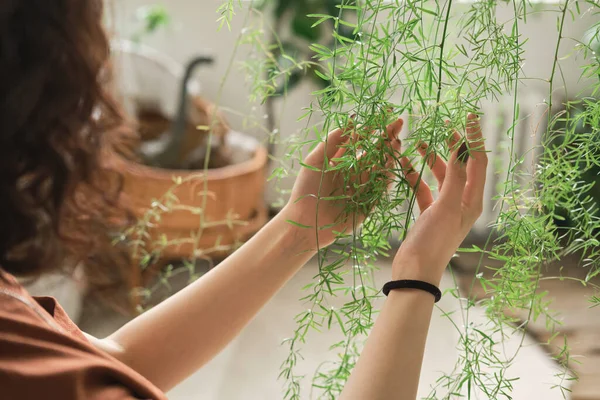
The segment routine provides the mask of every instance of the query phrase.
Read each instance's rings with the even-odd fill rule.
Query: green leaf
[[[591,308],[595,308],[594,307],[600,306],[600,296],[597,296],[595,295],[590,297],[589,302],[593,304],[589,307]]]
[[[354,15],[354,11],[360,10],[360,7],[357,6],[355,0],[347,1],[349,0],[325,0],[325,6],[329,14],[333,16],[337,16],[340,14],[340,10],[346,12],[352,11]]]
[[[310,165],[303,162],[299,162],[299,164],[303,167],[308,169],[312,171],[319,172],[323,171],[321,169]]]
[[[319,58],[322,60],[328,59],[333,57],[333,55],[332,50],[328,47],[318,43],[314,43],[309,46],[309,48],[320,56]]]
[[[314,69],[314,74],[321,79],[325,81],[330,81],[330,77],[329,77],[325,75],[317,69]]]
[[[286,222],[303,229],[312,228],[311,226],[304,225],[294,221],[290,220],[286,220]]]
[[[356,29],[359,27],[354,23],[352,23],[348,21],[346,21],[342,19],[337,19],[338,23],[344,26],[352,28],[352,30]]]
[[[437,17],[438,15],[435,11],[427,9],[423,7],[415,7],[425,13],[430,15],[435,16]]]
[[[307,11],[305,7],[298,7],[296,12],[292,20],[291,27],[294,34],[310,42],[315,42],[319,40],[321,36],[321,27],[319,23],[313,25],[313,19],[308,15],[316,15],[314,14],[307,14],[306,11]]]
[[[330,15],[322,14],[308,14],[307,17],[312,18],[317,18],[319,19],[310,26],[313,28],[319,25],[325,21],[330,19],[334,19],[334,17]]]
[[[273,53],[276,60],[276,66],[274,66],[270,73],[277,78],[275,80],[277,84],[271,96],[281,96],[293,90],[303,79],[306,75],[304,69],[300,67],[297,60],[300,56],[301,52],[299,48],[293,43],[285,40],[281,45],[277,46]]]

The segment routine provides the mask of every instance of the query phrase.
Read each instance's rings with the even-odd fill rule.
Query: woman
[[[306,169],[301,170],[289,202],[282,212],[234,254],[205,276],[103,340],[83,335],[51,298],[31,298],[11,275],[31,276],[83,262],[94,282],[109,284],[127,259],[109,240],[120,215],[118,179],[102,161],[101,152],[110,147],[123,118],[116,103],[105,90],[103,71],[109,56],[108,42],[101,25],[100,0],[3,0],[0,4],[0,220],[3,228],[0,233],[0,397],[8,399],[165,399],[165,393],[210,360],[232,340],[274,294],[315,254],[317,247],[332,244],[335,231],[349,231],[359,215],[341,219],[342,204],[314,199],[318,191],[332,193],[344,189],[339,176]],[[393,261],[392,280],[416,280],[437,286],[447,263],[481,212],[487,160],[477,117],[470,114],[465,139],[456,134],[450,144],[454,150],[447,165],[439,158],[429,158],[429,164],[441,188],[439,199],[434,201],[430,190],[406,158],[400,159],[407,180],[415,189],[421,213]],[[391,290],[341,399],[415,399],[428,326],[434,302],[434,289],[410,286]],[[304,161],[317,169],[341,152],[349,137],[347,132],[337,128]],[[388,144],[397,155],[402,119],[387,126]],[[315,233],[286,223],[286,219],[312,226],[318,211],[318,224],[331,226]],[[395,168],[392,156],[383,169]],[[424,144],[418,149],[424,156],[428,148]]]

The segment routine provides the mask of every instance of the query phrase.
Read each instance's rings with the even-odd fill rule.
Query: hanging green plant
[[[594,33],[566,52],[566,21],[600,13],[598,2],[568,0],[555,4],[534,6],[527,1],[480,0],[467,3],[447,0],[362,1],[265,1],[260,10],[231,0],[220,7],[221,24],[228,24],[236,9],[262,19],[271,6],[276,20],[267,47],[249,23],[239,41],[256,49],[244,66],[252,77],[252,98],[261,102],[289,93],[310,72],[321,85],[313,94],[313,100],[305,109],[306,130],[292,143],[273,176],[285,177],[302,167],[304,151],[325,140],[328,130],[346,127],[352,114],[356,137],[332,168],[348,180],[359,169],[370,172],[366,191],[357,186],[345,210],[350,216],[371,209],[361,229],[349,235],[339,231],[335,244],[318,252],[319,271],[301,298],[307,309],[296,317],[297,327],[285,344],[290,352],[282,364],[280,377],[285,383],[284,398],[299,400],[302,377],[297,372],[297,365],[310,331],[339,328],[345,339],[331,345],[338,357],[317,370],[312,378],[312,387],[319,398],[336,399],[349,376],[376,313],[372,301],[380,294],[371,277],[377,259],[388,254],[390,237],[404,238],[414,219],[415,199],[399,168],[394,175],[395,187],[389,192],[376,167],[390,154],[370,132],[381,129],[402,114],[408,115],[408,133],[401,156],[416,157],[418,143],[428,143],[426,156],[449,158],[444,143],[456,131],[463,132],[467,113],[476,113],[486,118],[484,102],[511,104],[505,113],[510,121],[503,134],[508,145],[504,155],[509,161],[498,174],[497,219],[492,222],[485,245],[462,249],[500,262],[503,266],[493,269],[480,262],[471,287],[481,285],[488,296],[476,305],[469,292],[461,295],[457,287],[447,293],[461,299],[457,366],[443,373],[427,399],[452,399],[460,393],[469,398],[510,399],[514,378],[506,372],[517,354],[507,354],[500,348],[506,335],[525,335],[528,323],[544,317],[550,336],[556,332],[556,319],[545,293],[537,291],[548,263],[574,253],[588,272],[582,283],[589,285],[600,269],[600,221],[596,197],[600,156],[598,149],[599,103],[594,97],[598,92],[600,70]],[[555,55],[548,76],[532,77],[546,83],[543,118],[536,122],[541,143],[525,150],[536,155],[532,169],[523,173],[524,156],[516,153],[520,125],[529,117],[521,112],[529,78],[523,74],[526,38],[522,32],[532,15],[557,16],[555,30],[543,33],[548,39],[544,44]],[[578,53],[587,60],[581,77],[592,89],[561,105],[559,99],[560,63],[566,53]],[[567,393],[570,378],[568,346],[561,350],[558,390]],[[471,313],[475,306],[484,308],[490,321],[484,325],[475,324]],[[341,307],[333,307],[335,297],[344,294],[351,298]],[[284,33],[288,27],[300,41],[286,41]],[[318,202],[336,201],[325,193],[319,196]],[[509,18],[498,16],[500,7],[511,12]],[[567,235],[558,222],[569,218]],[[414,166],[422,176],[426,162]],[[598,33],[598,22],[590,30]],[[598,295],[589,300],[597,305]]]

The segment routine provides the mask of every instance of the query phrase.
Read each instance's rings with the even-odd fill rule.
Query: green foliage
[[[256,10],[261,10],[267,7],[271,7],[275,21],[269,47],[275,49],[282,47],[281,51],[275,50],[275,58],[281,58],[289,54],[300,64],[304,64],[304,68],[297,69],[290,74],[288,79],[280,81],[269,96],[279,96],[290,91],[306,78],[311,78],[318,86],[327,87],[331,82],[322,75],[314,64],[315,52],[310,44],[317,44],[325,48],[335,48],[335,37],[340,37],[349,42],[354,41],[357,37],[356,25],[348,21],[356,18],[355,10],[351,8],[341,8],[342,2],[338,0],[327,0],[323,1],[311,0],[278,0],[274,1],[264,1],[253,5]],[[268,68],[269,74],[278,74],[282,72],[276,67],[282,62],[278,62]],[[302,61],[313,61],[308,63]],[[287,32],[285,28],[289,28]]]
[[[206,261],[210,267],[213,263],[211,255],[217,252],[225,252],[232,251],[237,245],[222,245],[218,237],[212,247],[202,248],[198,247],[199,240],[206,228],[230,227],[235,224],[244,223],[238,220],[232,215],[228,215],[224,220],[205,221],[203,211],[206,199],[214,195],[206,190],[197,193],[200,205],[182,204],[176,194],[180,187],[195,181],[202,182],[207,180],[199,175],[185,178],[174,177],[172,187],[159,198],[151,200],[142,216],[138,218],[135,224],[131,226],[115,239],[115,244],[121,243],[129,247],[132,259],[140,270],[140,275],[147,279],[149,273],[155,273],[158,279],[148,285],[143,282],[131,294],[137,304],[138,312],[143,312],[161,300],[154,295],[166,289],[165,297],[171,293],[170,279],[183,273],[187,274],[189,284],[201,276],[196,269],[198,260]],[[161,220],[168,214],[181,211],[189,213],[190,218],[198,217],[198,228],[187,237],[170,238],[164,233],[157,235],[156,228],[160,233]],[[179,261],[177,266],[170,264],[163,270],[158,270],[157,262],[163,256],[166,248],[191,245],[190,257]]]
[[[350,214],[372,209],[361,229],[351,235],[341,234],[334,245],[318,253],[319,270],[312,283],[303,288],[306,311],[296,316],[297,327],[285,344],[290,351],[281,366],[280,378],[285,382],[285,399],[299,399],[302,377],[296,373],[303,345],[313,331],[338,328],[346,338],[330,347],[337,357],[322,365],[311,378],[315,395],[327,399],[337,398],[355,363],[363,341],[373,325],[373,300],[380,295],[372,280],[376,260],[390,252],[389,237],[405,236],[414,218],[415,199],[399,170],[394,171],[395,187],[388,192],[376,168],[386,156],[381,137],[371,134],[401,114],[408,115],[409,137],[403,141],[403,155],[415,157],[414,143],[425,140],[440,157],[449,157],[443,145],[454,127],[462,131],[467,112],[481,113],[482,104],[509,98],[512,104],[508,114],[512,122],[505,133],[509,164],[502,174],[497,206],[500,211],[484,246],[462,250],[481,253],[502,264],[494,269],[480,262],[470,290],[460,302],[463,307],[450,319],[459,335],[459,358],[454,370],[444,372],[430,392],[429,399],[452,399],[461,394],[468,398],[510,398],[515,378],[507,370],[518,353],[506,354],[501,343],[508,337],[524,337],[528,323],[542,318],[550,334],[556,334],[559,322],[545,293],[538,290],[548,264],[570,254],[580,258],[580,266],[587,269],[586,285],[600,270],[600,223],[594,173],[600,166],[599,136],[600,108],[595,97],[600,89],[600,65],[596,54],[598,25],[570,51],[587,59],[581,78],[590,84],[590,93],[578,94],[575,99],[561,106],[557,94],[562,72],[560,65],[566,41],[565,21],[600,12],[598,2],[567,0],[555,5],[534,5],[522,0],[503,1],[481,0],[459,6],[455,0],[422,1],[344,0],[332,2],[283,1],[265,2],[264,8],[272,5],[278,26],[270,27],[259,8],[248,7],[248,21],[239,42],[254,49],[244,65],[252,90],[251,100],[261,102],[288,92],[292,78],[311,69],[323,83],[305,112],[306,130],[291,142],[286,157],[274,171],[273,177],[286,177],[296,171],[305,151],[323,140],[326,131],[347,125],[349,115],[353,113],[358,135],[334,168],[347,178],[358,169],[373,171],[364,187],[357,187],[346,211]],[[541,146],[528,150],[536,155],[536,163],[528,173],[522,167],[526,159],[516,154],[517,127],[527,116],[521,114],[521,94],[531,78],[548,83],[544,121],[539,123],[544,134]],[[524,47],[528,39],[521,33],[528,20],[542,13],[556,16],[556,30],[544,33],[554,56],[549,77],[523,77]],[[572,375],[567,368],[572,361],[566,343],[556,359],[562,367],[556,387],[566,395]],[[477,304],[489,317],[485,324],[476,324],[473,319],[472,288],[479,282],[489,296]],[[279,37],[287,17],[294,34],[307,42],[304,49]],[[507,6],[513,15],[506,20],[498,17],[498,8]],[[336,296],[347,300],[342,307],[334,307]],[[330,201],[328,193],[319,193],[319,201]],[[457,287],[447,294],[461,297]],[[426,168],[422,162],[417,166],[422,175]],[[590,298],[592,306],[598,304],[597,296]],[[231,15],[235,8],[221,8]],[[265,33],[272,33],[272,39],[265,39]],[[559,223],[568,217],[569,224]]]
[[[235,0],[229,0],[218,7],[216,11],[221,16],[216,20],[219,24],[218,30],[222,29],[224,25],[227,25],[228,29],[231,30],[231,21],[235,13],[235,4],[241,5],[241,0],[238,0],[238,2],[235,2]]]
[[[600,157],[600,133],[599,129],[600,103],[596,98],[586,98],[566,103],[566,109],[555,116],[556,124],[556,131],[549,143],[548,150],[554,152],[557,157],[566,156],[575,166],[576,176],[581,180],[577,182],[576,198],[563,198],[561,206],[551,204],[555,207],[563,207],[555,212],[560,216],[554,221],[558,226],[571,227],[582,225],[577,220],[583,217],[590,218],[600,218],[599,210],[600,202],[600,166],[596,162]],[[587,209],[586,213],[580,213],[582,207]],[[556,154],[555,146],[562,151]]]
[[[141,7],[137,10],[136,17],[137,21],[142,25],[132,36],[132,40],[136,42],[141,42],[144,38],[153,34],[164,28],[168,27],[171,22],[171,18],[167,10],[164,6],[157,4],[152,5],[148,5]]]

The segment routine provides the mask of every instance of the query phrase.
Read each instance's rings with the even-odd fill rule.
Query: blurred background
[[[134,314],[129,309],[155,303],[189,283],[189,275],[170,273],[176,267],[188,267],[193,257],[193,278],[213,267],[237,245],[261,227],[281,206],[293,182],[293,176],[271,182],[266,179],[279,165],[268,160],[269,153],[275,161],[285,155],[288,141],[306,127],[306,121],[298,121],[313,99],[312,92],[320,88],[318,81],[302,75],[294,76],[287,94],[264,104],[250,100],[252,71],[241,69],[238,62],[258,57],[249,47],[235,45],[245,33],[244,10],[233,18],[230,26],[217,31],[220,0],[193,1],[117,0],[109,2],[107,26],[113,38],[116,87],[131,114],[137,117],[143,140],[144,165],[124,165],[126,190],[145,213],[162,208],[173,211],[162,214],[164,230],[148,232],[153,244],[160,242],[160,251],[140,250],[141,267],[131,270],[129,288],[143,288],[134,305],[108,306],[87,297],[83,285],[60,276],[47,277],[29,286],[31,292],[55,295],[82,329],[102,338],[117,329]],[[516,377],[514,399],[558,399],[589,400],[600,399],[600,307],[590,309],[588,299],[594,291],[576,282],[548,280],[541,283],[540,291],[548,291],[562,322],[559,336],[548,337],[543,321],[529,325],[523,347],[508,371]],[[319,266],[312,261],[268,305],[251,324],[222,354],[168,395],[172,399],[282,399],[282,382],[277,380],[280,365],[288,351],[279,344],[294,332],[294,316],[303,310],[301,288],[311,281]],[[528,150],[540,144],[547,106],[548,81],[555,55],[556,13],[532,14],[520,33],[529,40],[524,45],[523,76],[533,78],[520,87],[521,118],[517,131],[516,152],[526,158],[525,168],[534,166],[536,154]],[[495,199],[508,164],[506,132],[512,122],[512,96],[484,106],[484,131],[493,162],[489,173],[484,213],[468,240],[472,244],[480,244],[488,237],[489,225],[496,217]],[[450,371],[460,355],[457,346],[458,335],[448,318],[441,315],[461,309],[460,300],[446,295],[436,311],[431,325],[419,395],[426,396],[443,371]],[[280,31],[290,48],[306,46],[312,35],[296,12],[306,2],[327,9],[329,1],[276,1],[275,9],[265,8],[262,21],[250,21],[254,25],[264,23],[265,43],[270,28]],[[557,89],[557,106],[575,96],[590,94],[589,82],[580,78],[585,59],[575,54],[575,40],[564,40],[559,50],[562,77]],[[339,340],[341,332],[331,331],[310,333],[297,371],[310,377],[321,363],[336,357],[328,347]],[[468,292],[481,255],[461,254],[443,283],[445,288],[456,286]],[[179,202],[204,209],[214,224],[193,241],[178,240],[179,232],[193,232],[198,224],[174,204],[175,195]],[[565,393],[553,388],[563,377],[561,367],[553,360],[566,336],[574,359],[568,364],[580,377],[568,385],[573,392]],[[184,165],[176,165],[164,150],[169,144],[163,133],[180,121]],[[564,37],[582,39],[599,18],[591,13],[566,21]],[[210,167],[207,177],[214,196],[198,205],[195,171]],[[576,268],[577,261],[565,259],[550,268],[583,278],[586,272]],[[388,280],[391,260],[381,259],[375,279],[379,286]],[[512,8],[499,5],[498,19],[511,19]],[[507,353],[517,348],[522,338],[516,336],[505,344]],[[311,398],[310,378],[303,381],[305,398]],[[485,313],[479,309],[474,315],[478,323],[485,324]],[[458,15],[466,10],[468,0],[453,8]],[[474,298],[486,296],[484,291],[475,286]],[[539,2],[538,7],[557,7],[553,2]],[[495,267],[499,261],[484,260],[485,265]],[[598,179],[598,171],[590,171],[590,180]],[[203,157],[208,146],[211,150],[210,160]],[[199,133],[213,131],[212,140]],[[231,220],[243,220],[244,224],[232,224]]]

